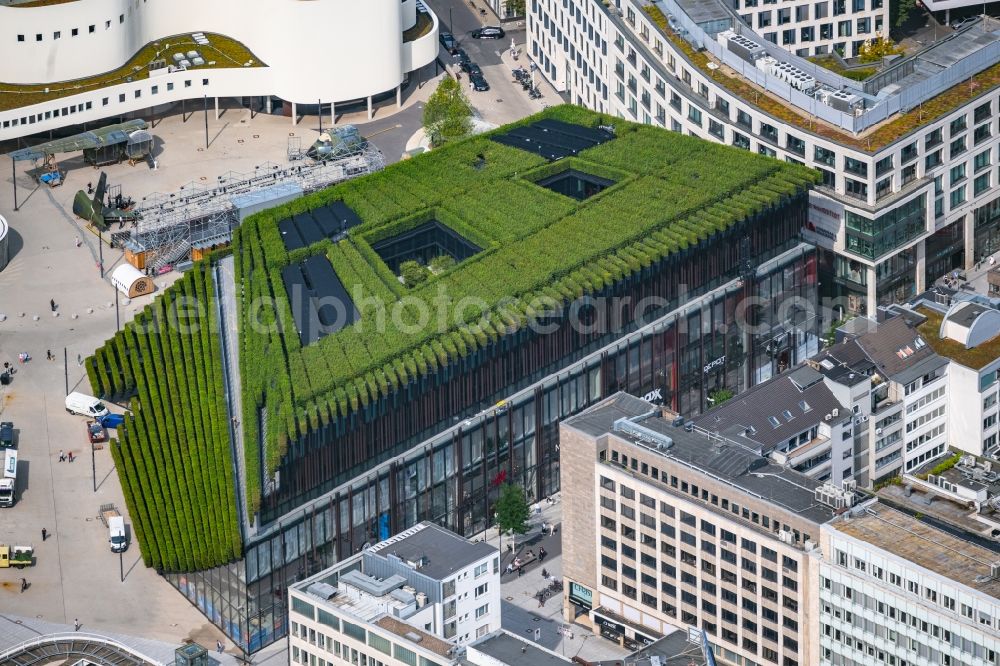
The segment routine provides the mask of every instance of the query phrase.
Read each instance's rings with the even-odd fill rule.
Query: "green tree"
[[[710,391],[709,396],[710,400],[713,407],[717,407],[734,396],[733,390],[723,387]]]
[[[426,280],[428,276],[428,272],[426,268],[415,261],[410,260],[400,263],[400,274],[406,287],[411,288],[416,286]]]
[[[449,255],[444,254],[433,258],[429,263],[430,270],[436,274],[444,272],[453,267],[456,263],[455,259]]]
[[[456,80],[446,76],[440,83],[425,105],[423,117],[423,127],[435,148],[448,142],[463,138],[471,134],[473,110],[460,85]]]
[[[508,483],[502,486],[496,508],[496,515],[497,523],[501,533],[510,533],[513,540],[514,549],[516,550],[516,534],[526,534],[528,527],[527,522],[530,516],[530,509],[525,496],[523,488]]]
[[[525,5],[525,0],[506,0],[505,5],[505,17],[510,18],[524,16],[526,8]]]
[[[916,0],[900,0],[890,3],[890,23],[893,27],[898,28],[905,24],[911,14],[916,8]]]

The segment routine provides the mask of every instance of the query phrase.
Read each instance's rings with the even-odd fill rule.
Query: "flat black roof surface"
[[[310,344],[355,322],[360,314],[329,261],[322,255],[314,255],[302,262],[286,266],[282,271],[282,277],[302,346]]]
[[[598,145],[614,138],[610,132],[551,119],[546,119],[528,125],[516,128],[506,133],[490,137],[496,142],[536,153],[550,160],[555,160],[577,154],[581,151]]]
[[[349,207],[340,200],[323,207],[319,208],[284,219],[278,222],[278,228],[283,240],[286,249],[290,251],[310,245],[325,238],[331,238],[344,231],[361,223],[359,216]]]
[[[391,554],[407,561],[416,561],[424,558],[424,564],[419,568],[419,572],[436,580],[444,580],[457,571],[487,557],[494,555],[499,556],[499,551],[485,542],[471,542],[455,533],[425,521],[417,526],[419,530],[412,528],[372,547],[366,552],[384,557]]]

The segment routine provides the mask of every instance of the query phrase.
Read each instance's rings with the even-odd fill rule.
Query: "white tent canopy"
[[[131,298],[151,293],[155,290],[155,285],[152,279],[144,274],[129,263],[123,263],[114,269],[110,279],[113,285],[120,291],[128,297]]]

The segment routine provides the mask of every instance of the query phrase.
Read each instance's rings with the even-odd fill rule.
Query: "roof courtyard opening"
[[[414,228],[373,244],[372,248],[394,273],[399,273],[402,262],[415,261],[423,265],[429,264],[432,259],[444,255],[449,256],[458,263],[480,252],[481,248],[471,242],[449,227],[434,218]]]
[[[613,185],[615,181],[590,174],[571,168],[564,171],[537,181],[538,185],[558,193],[575,199],[579,201],[583,201]]]

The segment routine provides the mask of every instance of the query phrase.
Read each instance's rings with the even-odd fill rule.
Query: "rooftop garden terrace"
[[[925,317],[926,321],[918,325],[917,329],[923,338],[938,355],[951,359],[971,369],[979,370],[1000,357],[1000,336],[982,343],[972,348],[968,348],[963,344],[950,338],[944,338],[940,336],[941,324],[944,318],[942,313],[926,307],[917,307],[916,312]]]
[[[604,117],[577,107],[561,105],[520,122],[521,127],[548,118],[593,128],[612,123],[617,130],[613,139],[557,161],[491,139],[511,127],[456,143],[392,166],[379,173],[338,185],[253,216],[242,223],[233,245],[237,278],[242,284],[241,342],[247,498],[251,514],[260,506],[261,480],[275,470],[291,441],[337,418],[358,415],[372,402],[518,332],[532,320],[587,294],[594,293],[799,194],[816,180],[814,171],[664,130]],[[304,346],[295,331],[295,317],[281,276],[286,267],[314,257],[328,261],[356,310],[356,320]],[[336,202],[348,207],[361,221],[336,243],[328,236],[289,250],[278,227],[285,220]],[[406,280],[401,273],[409,263],[428,264],[423,280]]]
[[[209,44],[197,44],[190,34],[178,35],[147,44],[127,62],[115,70],[80,79],[59,82],[24,84],[0,83],[0,111],[11,110],[70,96],[127,82],[149,78],[149,65],[154,61],[164,59],[172,64],[171,56],[174,52],[197,50],[205,60],[207,64],[190,68],[194,71],[219,68],[241,68],[246,66],[261,67],[265,65],[257,60],[253,53],[241,43],[224,35],[205,33]]]
[[[962,106],[1000,86],[1000,63],[995,64],[924,102],[920,107],[895,115],[860,134],[855,135],[810,116],[803,111],[783,102],[739,76],[727,74],[724,68],[710,69],[709,63],[717,64],[704,52],[698,51],[672,29],[662,11],[656,5],[646,5],[643,9],[662,34],[695,66],[707,76],[747,103],[783,122],[841,145],[870,153],[874,153],[902,138],[921,127],[958,109]]]

